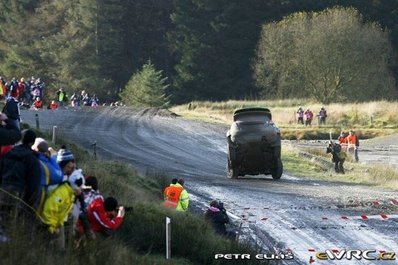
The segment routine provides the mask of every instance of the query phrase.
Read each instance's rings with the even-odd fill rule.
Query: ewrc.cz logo
[[[269,253],[265,254],[257,254],[253,256],[257,260],[291,260],[295,259],[293,253],[289,252],[285,253],[281,253],[273,254]],[[214,258],[217,260],[219,259],[232,260],[249,260],[253,257],[249,254],[215,254]]]
[[[324,252],[320,252],[316,253],[316,255],[317,259],[322,260],[344,260],[342,259],[349,260],[355,259],[358,260],[384,260],[382,261],[395,260],[396,256],[395,252],[383,252],[375,250],[344,250],[344,249],[339,251],[327,250]]]

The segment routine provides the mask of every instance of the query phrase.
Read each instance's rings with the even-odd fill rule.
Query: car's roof
[[[271,112],[268,108],[256,107],[252,107],[254,108],[243,108],[235,110],[233,116],[234,121],[238,120],[240,117],[244,117],[248,115],[256,114],[260,114],[261,116],[266,115],[271,121],[272,117]]]
[[[249,108],[243,108],[237,109],[234,111],[234,115],[236,114],[248,112],[270,112],[268,113],[272,112],[267,108],[259,107],[253,107]]]

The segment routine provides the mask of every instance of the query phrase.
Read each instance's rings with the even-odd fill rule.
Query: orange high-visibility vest
[[[347,139],[348,147],[349,148],[354,148],[356,146],[357,140],[357,136],[353,134],[352,135],[348,135],[346,139]]]
[[[163,203],[164,206],[170,208],[175,209],[177,206],[179,201],[180,195],[183,190],[183,188],[182,187],[174,186],[168,186],[170,187],[166,187],[164,191],[165,200]]]

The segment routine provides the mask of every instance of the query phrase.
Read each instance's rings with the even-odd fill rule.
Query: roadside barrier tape
[[[394,205],[398,205],[398,200],[394,199],[390,199],[390,202]]]
[[[361,214],[363,215],[355,216],[348,216],[332,217],[322,216],[319,218],[323,221],[333,220],[340,219],[347,221],[352,220],[365,220],[363,221],[372,220],[381,220],[398,219],[398,215],[379,214],[375,215],[371,215]],[[241,217],[241,221],[244,222],[250,222],[249,218],[252,217],[256,217],[256,215],[247,216],[243,215]],[[262,221],[266,221],[270,219],[269,217],[263,217],[259,218]],[[256,219],[258,218],[251,218],[251,220]]]

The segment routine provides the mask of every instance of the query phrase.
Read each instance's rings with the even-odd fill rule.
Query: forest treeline
[[[396,98],[397,91],[395,81],[398,76],[396,57],[398,49],[398,2],[387,0],[305,0],[301,1],[287,0],[163,0],[2,0],[0,4],[0,74],[6,78],[36,76],[46,81],[49,98],[62,86],[71,94],[76,91],[87,90],[97,94],[103,99],[115,99],[126,94],[130,87],[133,94],[144,86],[151,88],[158,83],[163,93],[155,93],[157,98],[163,98],[174,104],[196,100],[263,99],[298,97],[312,98],[321,102],[340,101],[363,101],[383,98],[390,99]],[[143,71],[150,71],[144,77],[154,76],[156,80],[152,83],[137,75]],[[139,87],[133,87],[139,81]]]

